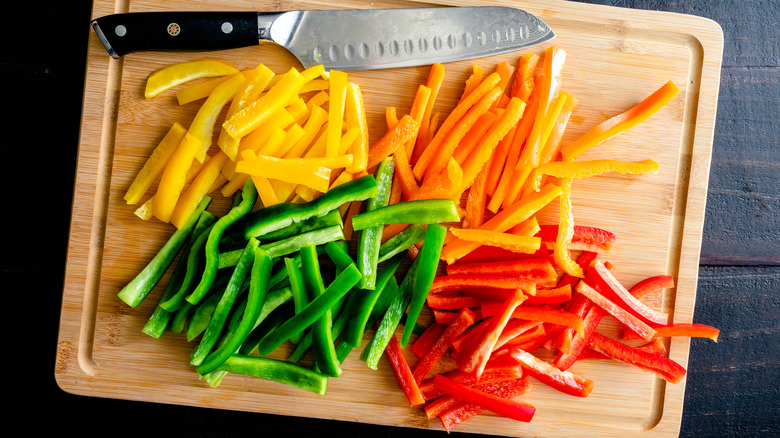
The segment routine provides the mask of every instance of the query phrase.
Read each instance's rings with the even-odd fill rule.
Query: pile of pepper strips
[[[408,114],[398,119],[394,108],[387,108],[388,133],[367,151],[365,174],[315,194],[308,203],[298,194],[294,203],[268,203],[253,212],[260,172],[247,177],[229,213],[218,219],[204,209],[210,198],[204,195],[187,222],[173,235],[167,257],[159,264],[167,268],[179,247],[184,247],[170,283],[144,331],[159,338],[171,318],[173,331],[181,331],[186,319],[189,340],[202,336],[191,363],[215,387],[227,371],[276,379],[324,394],[328,376],[339,376],[340,364],[353,349],[361,347],[365,332],[376,329],[359,356],[373,369],[386,354],[411,405],[423,405],[429,418],[439,417],[446,430],[484,409],[523,421],[532,419],[534,408],[511,400],[530,389],[529,375],[569,395],[588,396],[594,382],[566,371],[577,359],[605,357],[629,363],[677,383],[685,370],[666,358],[658,335],[718,336],[713,327],[668,325],[668,317],[641,303],[643,295],[674,286],[669,276],[652,277],[629,291],[620,285],[596,252],[610,250],[615,236],[601,229],[574,225],[568,200],[572,179],[616,171],[623,173],[654,173],[655,162],[572,161],[580,153],[650,116],[673,97],[677,89],[670,83],[629,111],[598,126],[562,150],[559,141],[577,100],[560,90],[560,71],[566,53],[554,46],[544,53],[542,73],[536,75],[538,55],[522,55],[516,76],[512,67],[502,62],[490,76],[476,65],[460,101],[439,127],[431,108],[443,79],[443,65],[433,65],[427,84],[420,86]],[[637,337],[649,342],[644,347],[631,347],[594,332],[601,318],[611,314],[627,327],[626,338]],[[562,217],[557,225],[539,225],[533,214],[558,197]],[[287,362],[265,358],[287,340],[296,345]],[[458,370],[428,376],[449,350]],[[410,368],[402,351],[415,331],[421,335],[411,348],[420,359]],[[552,364],[529,354],[542,345],[559,352]],[[436,320],[423,331],[416,322],[426,303]],[[322,257],[335,266],[335,277],[326,280],[319,264]],[[407,254],[414,260],[399,286],[396,277]],[[313,370],[296,365],[311,348],[315,355]],[[134,302],[133,282],[119,294],[131,306]],[[358,232],[354,259],[347,243],[353,231]],[[447,263],[446,275],[437,275],[440,259]],[[216,281],[220,270],[233,268],[222,282]],[[203,278],[186,299],[196,274]],[[561,184],[544,184],[549,176],[561,178]],[[200,254],[206,259],[202,272],[197,270]],[[394,336],[399,324],[403,326],[400,343]],[[570,251],[587,249],[574,261]],[[258,154],[243,153],[245,160],[257,160]],[[460,208],[462,194],[467,193],[466,209]],[[566,273],[559,281],[555,267]]]

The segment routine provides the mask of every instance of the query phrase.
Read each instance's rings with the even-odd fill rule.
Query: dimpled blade
[[[507,7],[436,7],[438,8],[344,10],[322,11],[299,11],[284,13],[269,28],[270,39],[287,48],[301,61],[305,68],[322,63],[327,69],[348,70],[377,69],[425,65],[437,62],[441,63],[487,56],[519,50],[548,41],[556,35],[540,18],[519,9]]]

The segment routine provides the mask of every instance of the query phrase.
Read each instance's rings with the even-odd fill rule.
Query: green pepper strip
[[[345,248],[344,243],[347,241],[333,241],[324,245],[325,252],[339,271],[342,271],[350,265],[356,264]]]
[[[363,276],[360,283],[361,289],[374,289],[376,285],[377,267],[383,228],[382,226],[366,227],[361,231],[358,242],[357,257],[357,264]],[[366,202],[366,213],[388,205],[393,179],[395,162],[391,156],[381,161],[376,170],[375,177],[378,189],[378,194]]]
[[[339,274],[328,286],[324,292],[313,300],[299,313],[293,316],[263,339],[258,346],[258,354],[264,356],[270,353],[295,334],[301,332],[310,326],[358,283],[361,275],[357,267],[351,266]]]
[[[315,362],[320,370],[325,374],[336,377],[340,375],[342,371],[336,357],[334,342],[332,336],[332,313],[330,307],[312,325],[312,334],[313,348],[315,355]],[[326,290],[320,271],[319,262],[315,246],[306,246],[301,249],[302,271],[305,286],[310,300],[314,300]]]
[[[122,301],[134,308],[140,304],[159,281],[189,237],[196,225],[200,216],[211,201],[211,197],[205,196],[182,228],[175,231],[169,239],[142,271],[117,294]]]
[[[292,292],[295,314],[300,313],[309,301],[306,292],[304,279],[298,263],[292,258],[285,258],[284,261],[287,274],[290,281],[290,287]],[[299,333],[290,339],[294,344],[298,344],[303,334]]]
[[[216,216],[206,210],[201,214],[190,238],[187,242],[182,250],[181,256],[172,273],[171,277],[152,314],[142,329],[142,332],[155,338],[159,339],[162,335],[167,327],[173,316],[173,311],[165,309],[162,304],[176,293],[186,276],[188,255],[192,249],[194,240],[203,230],[208,228],[216,219]]]
[[[243,187],[241,194],[241,201],[226,214],[217,220],[209,234],[205,247],[206,262],[200,282],[193,291],[185,299],[192,304],[196,304],[207,292],[214,280],[217,271],[219,259],[219,252],[218,248],[221,237],[225,230],[236,221],[250,212],[257,198],[257,191],[252,182],[252,178],[248,178]]]
[[[322,245],[334,241],[344,239],[344,233],[342,224],[332,226],[307,232],[261,246],[264,249],[274,258],[279,257],[300,251],[304,247]]]
[[[416,273],[421,259],[417,256],[407,272],[405,277],[393,298],[377,328],[374,335],[361,353],[360,359],[366,362],[369,368],[373,369],[377,369],[378,363],[384,352],[386,347],[397,328],[411,299],[416,277]]]
[[[313,335],[311,331],[308,331],[300,340],[288,357],[288,360],[292,362],[299,362],[303,357],[311,348],[313,344]],[[344,316],[344,312],[339,312],[338,316],[333,319],[333,323],[331,329],[331,338],[335,340],[339,337],[346,325],[348,318]],[[337,347],[336,352],[337,357],[339,356]],[[339,359],[339,362],[343,362],[343,359]]]
[[[190,307],[195,308],[187,325],[187,341],[190,342],[194,340],[198,336],[205,331],[209,323],[220,298],[220,294],[209,294],[206,298],[202,300],[195,306],[188,303]]]
[[[324,395],[327,389],[328,376],[296,364],[274,359],[234,354],[217,369],[225,371],[273,381],[289,385],[318,394]]]
[[[283,311],[286,304],[290,302],[292,295],[290,287],[286,287],[281,289],[276,289],[269,292],[261,313],[255,323],[252,331],[239,349],[239,354],[251,354],[256,348],[263,336],[271,330],[267,327],[273,328],[291,316],[292,312]],[[283,318],[276,323],[268,321],[275,320],[278,315],[283,315]]]
[[[192,292],[195,282],[196,275],[202,264],[202,259],[204,254],[203,249],[211,230],[213,229],[213,221],[209,226],[197,233],[191,250],[184,261],[186,268],[186,272],[178,289],[173,295],[159,305],[164,309],[170,311],[174,311],[181,307],[185,302],[185,296]],[[216,216],[207,211],[202,214],[207,214],[216,221]]]
[[[402,347],[406,346],[410,338],[417,320],[428,295],[437,272],[441,252],[446,235],[447,228],[439,224],[430,224],[427,228],[422,248],[418,256],[420,260],[415,277],[415,282],[414,289],[408,311],[408,315],[401,342]]]
[[[426,229],[422,224],[412,224],[394,236],[382,243],[379,250],[379,257],[378,262],[381,263],[389,259],[397,254],[406,250],[411,246],[416,244],[422,241],[424,237]]]
[[[306,203],[283,203],[260,209],[250,213],[244,222],[244,234],[247,239],[251,237],[260,237],[268,233],[275,231],[316,216],[323,216],[347,202],[364,200],[377,195],[377,185],[372,175],[366,175],[340,185],[324,193],[315,199]]]
[[[386,264],[377,275],[376,289],[372,290],[360,290],[361,297],[342,337],[347,342],[354,346],[361,346],[364,333],[372,312],[381,294],[401,264],[405,255],[399,255]]]
[[[215,369],[237,351],[254,327],[254,325],[262,310],[267,294],[267,289],[271,271],[271,258],[267,252],[259,248],[254,251],[254,260],[251,268],[249,292],[242,318],[238,326],[229,333],[227,341],[217,349],[210,353],[196,370],[200,376],[206,374]]]
[[[449,199],[426,199],[401,202],[382,207],[356,215],[352,219],[353,230],[359,230],[391,224],[428,224],[444,222],[458,222],[460,218],[457,208],[453,200]]]
[[[259,244],[256,239],[251,239],[248,243],[240,261],[235,268],[229,282],[224,291],[215,309],[209,324],[193,354],[192,353],[191,364],[195,366],[201,365],[216,343],[224,327],[225,322],[236,299],[251,269],[254,259],[254,254]]]

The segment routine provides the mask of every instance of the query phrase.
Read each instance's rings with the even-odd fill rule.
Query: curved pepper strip
[[[654,329],[643,321],[617,304],[613,302],[586,283],[582,281],[577,284],[576,289],[579,293],[583,295],[610,314],[627,327],[635,332],[643,339],[647,341],[652,340],[656,333]]]
[[[441,222],[456,222],[461,220],[456,206],[452,199],[425,199],[396,203],[357,215],[352,218],[353,230],[361,230],[371,227],[400,223],[415,224],[433,224]]]
[[[669,323],[670,316],[666,313],[657,311],[651,308],[631,294],[613,275],[600,260],[596,259],[591,264],[590,269],[588,269],[588,280],[591,285],[597,284],[609,292],[611,296],[617,298],[628,311],[650,324],[661,325],[665,325]]]
[[[301,366],[283,361],[267,358],[234,354],[227,359],[217,370],[250,376],[273,381],[289,385],[321,395],[326,393],[328,381],[328,376]]]
[[[219,300],[212,316],[200,342],[194,351],[192,355],[190,363],[195,366],[201,365],[216,344],[223,330],[225,322],[248,275],[249,275],[254,259],[255,251],[258,247],[259,243],[256,239],[251,239],[248,243],[241,258],[236,266],[226,287]]]
[[[214,370],[227,360],[232,354],[236,352],[249,335],[264,306],[268,291],[268,283],[271,271],[271,258],[268,253],[260,249],[255,248],[250,254],[253,258],[250,276],[250,286],[245,308],[239,324],[235,329],[228,332],[227,339],[218,349],[210,353],[201,364],[195,370],[202,376]],[[255,245],[248,245],[249,250]]]
[[[360,283],[360,288],[370,290],[375,288],[376,284],[377,267],[383,229],[381,225],[370,227],[361,230],[358,242],[357,257],[357,264],[363,276]],[[378,189],[377,195],[367,200],[366,205],[366,213],[388,205],[389,198],[394,174],[395,162],[391,156],[381,161],[378,166],[374,177],[376,181]]]
[[[424,237],[426,229],[422,224],[414,224],[409,226],[391,238],[387,240],[380,245],[378,263],[383,262],[406,250],[411,246],[416,244],[422,241]]]
[[[231,225],[247,214],[252,209],[257,197],[257,192],[251,180],[252,179],[248,179],[241,193],[241,201],[231,209],[228,213],[217,220],[209,234],[205,247],[205,267],[200,282],[192,292],[184,299],[191,304],[197,304],[199,300],[203,298],[213,282],[215,277],[219,261],[219,253],[218,249],[219,243],[225,230]]]
[[[254,328],[239,349],[239,354],[251,354],[256,348],[263,336],[270,331],[264,325],[272,327],[276,327],[289,317],[288,315],[293,313],[293,309],[287,309],[293,307],[290,301],[294,298],[290,287],[273,288],[268,293],[261,312],[254,324]],[[270,321],[272,316],[279,316],[281,314],[280,321]],[[272,288],[270,280],[268,286]]]
[[[240,73],[237,69],[220,61],[214,60],[200,60],[174,64],[153,72],[147,80],[146,86],[144,94],[147,99],[155,96],[172,87],[191,80],[204,77],[225,76]]]
[[[708,338],[716,342],[718,341],[720,330],[714,327],[702,324],[694,323],[691,324],[681,323],[667,325],[654,327],[656,331],[656,339],[663,337],[676,337],[674,336]],[[629,330],[626,330],[623,335],[623,339],[635,339],[640,337]]]
[[[242,73],[237,73],[224,82],[218,85],[198,110],[191,123],[188,132],[197,137],[202,143],[202,149],[196,154],[196,158],[199,162],[203,162],[206,154],[211,145],[215,126],[217,119],[221,113],[223,108],[235,95],[240,86],[244,83],[245,79]]]
[[[446,227],[436,223],[432,223],[428,225],[421,250],[418,256],[420,260],[415,277],[414,291],[411,300],[407,314],[407,320],[404,329],[401,341],[401,346],[405,347],[408,343],[415,325],[435,279],[442,248],[446,237]]]
[[[543,176],[552,176],[560,178],[574,178],[578,179],[590,177],[612,172],[637,175],[642,174],[654,174],[658,173],[659,167],[658,163],[652,160],[645,160],[630,162],[606,159],[594,159],[596,160],[578,161],[553,161],[542,164],[531,172],[532,184],[534,190],[539,190]]]
[[[686,370],[676,362],[657,353],[650,353],[627,345],[609,338],[599,333],[594,333],[589,340],[588,346],[595,351],[613,359],[654,373],[666,380],[672,383],[677,383],[684,377]]]
[[[125,286],[120,291],[117,295],[123,301],[131,307],[135,307],[140,304],[161,278],[172,262],[178,252],[185,244],[189,236],[197,224],[200,216],[212,199],[207,196],[201,202],[195,211],[182,228],[174,232],[169,239],[156,255],[138,275]]]

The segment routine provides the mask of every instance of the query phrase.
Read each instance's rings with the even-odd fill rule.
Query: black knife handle
[[[133,51],[178,51],[231,49],[258,44],[258,12],[196,12],[141,12],[109,15],[92,20],[92,26],[111,56],[118,57]]]

